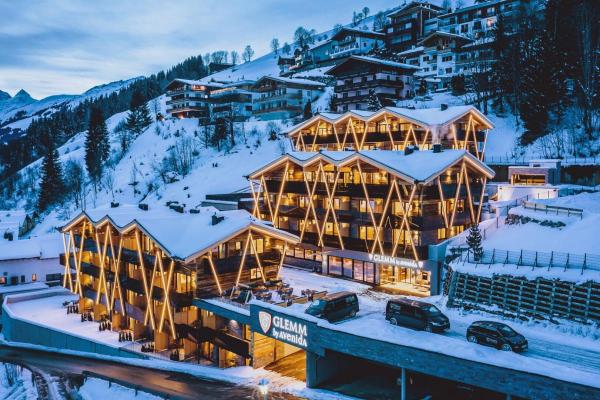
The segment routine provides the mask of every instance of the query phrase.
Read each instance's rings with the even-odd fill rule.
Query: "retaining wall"
[[[93,340],[53,329],[50,327],[22,319],[13,313],[10,307],[12,304],[29,300],[51,297],[65,294],[65,290],[60,288],[10,296],[6,297],[3,304],[2,323],[2,332],[6,340],[12,342],[24,343],[48,347],[61,350],[69,350],[121,357],[147,359],[147,356],[133,352],[125,348],[119,348],[93,341]]]

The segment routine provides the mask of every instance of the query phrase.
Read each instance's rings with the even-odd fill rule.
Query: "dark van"
[[[386,319],[392,324],[430,332],[441,332],[450,328],[450,323],[448,318],[434,305],[424,302],[416,301],[408,299],[397,299],[388,301],[386,308]]]
[[[347,292],[338,292],[323,297],[312,302],[305,312],[310,315],[325,319],[330,322],[340,321],[346,318],[350,318],[355,316],[359,310],[358,298],[355,293]]]
[[[524,352],[528,347],[528,342],[525,337],[517,332],[509,326],[500,322],[490,321],[475,321],[468,327],[466,335],[469,342],[476,343],[497,348],[506,351]]]

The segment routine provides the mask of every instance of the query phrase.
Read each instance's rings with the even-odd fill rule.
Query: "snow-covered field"
[[[537,223],[531,222],[525,224],[505,225],[487,237],[483,244],[483,248],[509,250],[527,250],[547,252],[551,251],[578,254],[590,253],[595,254],[600,254],[599,242],[600,232],[600,192],[586,193],[546,200],[535,200],[534,202],[548,205],[584,209],[583,218],[576,216],[569,216],[564,213],[556,214],[526,209],[521,206],[510,209],[509,214],[522,215],[542,221],[547,220],[564,222],[566,226],[559,228],[555,227],[543,226]]]
[[[131,400],[135,399],[140,400],[159,400],[161,398],[148,393],[131,389],[115,384],[108,385],[110,384],[108,382],[100,379],[92,378],[88,378],[83,385],[79,388],[78,393],[81,396],[82,400],[97,400],[107,396],[115,399],[124,400]]]
[[[199,206],[207,194],[229,193],[241,190],[245,191],[249,190],[249,183],[244,176],[274,159],[290,146],[287,140],[269,140],[267,129],[269,122],[261,121],[250,121],[237,125],[236,145],[227,152],[205,147],[203,140],[203,128],[198,126],[198,119],[168,119],[161,122],[154,122],[133,142],[124,157],[116,162],[113,167],[106,168],[105,177],[97,194],[93,193],[90,185],[87,189],[86,208],[104,205],[113,201],[121,203],[134,204],[145,201],[150,207],[163,206],[168,201],[178,201],[189,208]],[[165,181],[160,175],[159,171],[164,160],[176,145],[186,140],[193,147],[194,155],[189,174],[184,176],[178,175],[175,182]],[[71,217],[80,211],[71,204],[64,207],[60,207],[53,211],[41,221],[29,235],[36,236],[50,232],[63,225]],[[73,160],[84,164],[85,146],[85,132],[76,135],[59,148],[61,163]],[[126,118],[128,113],[124,112],[113,116],[107,120],[107,126],[111,133],[111,157],[115,157],[120,150],[119,135],[112,133],[116,126]],[[166,96],[161,96],[155,101],[148,102],[151,109],[155,106],[165,114]],[[25,208],[31,199],[22,198],[16,199],[15,208]],[[38,160],[23,170],[39,169],[42,160]],[[276,125],[282,126],[280,121],[275,121]]]

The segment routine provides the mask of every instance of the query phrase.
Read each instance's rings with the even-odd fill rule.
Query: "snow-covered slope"
[[[37,102],[25,90],[21,89],[20,91],[16,93],[14,97],[11,97],[8,93],[0,91],[0,115],[11,113],[11,111],[19,109],[28,105]]]
[[[197,119],[169,119],[151,124],[131,145],[121,159],[120,139],[114,130],[126,117],[128,113],[122,112],[107,119],[107,126],[111,135],[111,158],[97,194],[93,193],[91,185],[87,188],[86,207],[101,206],[113,201],[123,204],[147,203],[152,207],[164,207],[167,201],[177,201],[189,208],[199,206],[207,194],[228,193],[250,189],[244,176],[277,157],[288,144],[283,140],[270,141],[267,127],[274,123],[281,126],[281,122],[250,121],[236,126],[235,146],[227,152],[204,146],[204,128],[199,126]],[[34,230],[33,236],[47,233],[60,226],[77,211],[73,203],[55,208]],[[84,168],[85,142],[85,132],[80,132],[58,149],[62,165],[71,160],[79,162]],[[190,171],[185,176],[169,171],[166,175],[164,166],[171,157],[181,157],[176,148],[186,148],[192,159]],[[37,191],[28,191],[24,188],[20,196],[15,195],[10,208],[29,207],[34,203]],[[41,158],[20,171],[23,186],[29,179],[38,180]],[[165,113],[165,95],[149,102],[149,107],[153,109],[155,100],[160,110]]]
[[[97,98],[103,95],[107,95],[126,87],[142,77],[136,77],[130,79],[118,81],[94,87],[79,95],[53,95],[40,100],[34,100],[23,90],[19,92],[13,97],[4,101],[0,99],[0,126],[4,125],[12,130],[0,137],[0,140],[6,140],[16,134],[21,134],[20,130],[25,130],[34,118],[41,116],[46,116],[54,112],[58,107],[62,106],[75,107],[85,100]]]

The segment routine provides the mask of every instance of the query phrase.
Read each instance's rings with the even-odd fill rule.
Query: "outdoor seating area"
[[[233,288],[223,293],[223,298],[226,298],[236,303],[243,305],[247,304],[250,300],[255,299],[284,307],[288,307],[295,303],[301,304],[313,301],[326,295],[328,291],[320,291],[308,289],[303,289],[298,293],[295,294],[295,289],[288,283],[280,279],[276,279],[250,284],[239,284],[237,288]]]

